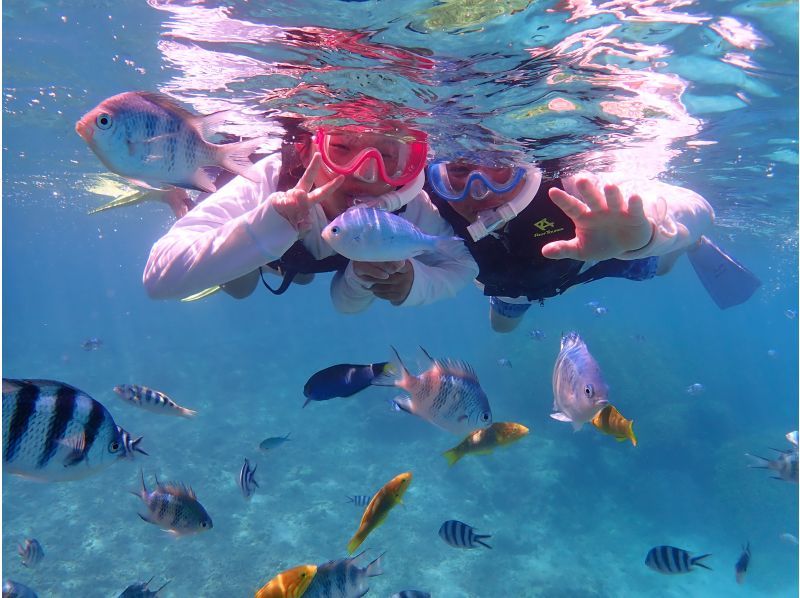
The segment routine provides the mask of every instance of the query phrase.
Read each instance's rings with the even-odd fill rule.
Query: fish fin
[[[182,407],[179,406],[177,409],[178,409],[179,413],[185,417],[192,418],[197,415],[197,411]]]
[[[463,240],[457,236],[452,236],[450,237],[434,237],[433,240],[434,249],[438,252],[444,255],[457,258],[458,256],[468,252]]]
[[[156,524],[157,522],[152,520],[149,516],[143,515],[142,514],[137,512],[137,515],[144,521],[148,523],[151,523]]]
[[[196,496],[192,488],[191,487],[179,482],[166,482],[164,483],[159,483],[159,487],[162,491],[177,497],[182,496],[195,500]]]
[[[562,333],[561,342],[561,350],[564,350],[565,347],[570,346],[583,341],[579,334],[575,331],[571,331],[566,333]]]
[[[492,547],[486,543],[481,540],[481,539],[485,538],[489,538],[492,536],[490,535],[481,535],[475,534],[474,538],[476,542],[477,543],[489,549],[492,549]]]
[[[311,398],[307,398],[303,404],[301,408],[305,408],[313,399]]]
[[[458,448],[454,448],[447,451],[443,454],[447,461],[449,466],[452,466],[461,459],[463,455],[456,449]]]
[[[401,358],[398,352],[394,346],[390,345],[390,347],[394,355],[395,359],[398,364],[403,377],[404,378],[408,377],[409,378],[413,377],[406,367]]]
[[[444,374],[452,375],[457,377],[471,380],[478,383],[478,377],[472,366],[465,362],[460,360],[444,359],[433,360],[435,366],[439,368]]]
[[[628,437],[635,448],[638,444],[637,438],[633,430],[633,420],[630,420],[630,424],[628,430],[629,435],[628,436]]]
[[[181,302],[193,302],[204,298],[212,295],[220,291],[221,287],[217,285],[181,299]]]
[[[399,410],[414,415],[413,407],[413,403],[410,397],[399,396],[391,400],[391,403],[395,406],[395,410]]]
[[[138,204],[155,198],[153,196],[153,191],[135,191],[131,193],[114,199],[98,207],[88,211],[87,214],[90,215],[111,209]]]
[[[215,185],[210,176],[207,174],[203,168],[199,168],[191,175],[189,183],[194,188],[204,192],[212,193],[217,190]]]
[[[217,161],[218,165],[233,173],[244,177],[253,182],[259,182],[259,179],[253,174],[247,172],[252,165],[249,156],[257,150],[264,142],[264,138],[257,138],[234,143],[213,146],[217,149]]]
[[[367,577],[372,577],[382,575],[384,572],[381,565],[381,560],[385,553],[384,552],[371,562],[369,564],[366,568],[365,572]]]
[[[56,442],[68,449],[68,453],[63,460],[63,467],[71,467],[76,465],[85,459],[86,453],[85,435],[81,432],[73,436],[62,439]]]
[[[168,185],[168,183],[166,187],[159,187],[152,184],[143,180],[137,179],[128,178],[127,180],[131,183],[139,187],[143,188],[147,190],[156,191],[166,191],[170,189],[173,185]]]
[[[577,422],[573,420],[570,420],[574,431],[576,432],[580,430],[583,426],[583,422]]]
[[[158,595],[158,593],[166,587],[172,580],[169,580],[159,588],[156,591],[155,589],[154,595]],[[152,582],[152,577],[151,580]]]
[[[164,109],[170,111],[184,119],[191,121],[197,118],[197,115],[184,107],[176,100],[170,96],[160,92],[146,91],[141,92],[136,92],[136,95],[141,97],[152,103],[157,105]]]
[[[711,556],[710,552],[709,554],[705,554],[697,557],[692,557],[690,561],[690,565],[702,567],[709,570],[712,570],[712,568],[704,564],[699,562],[700,560]]]
[[[556,420],[564,422],[572,422],[571,418],[562,412],[555,412],[550,414],[550,417]]]
[[[191,124],[206,141],[216,133],[223,124],[236,121],[230,117],[238,114],[237,110],[227,109],[205,115],[193,116],[188,120]]]
[[[758,468],[769,469],[768,465],[770,461],[762,457],[745,453],[745,457],[746,456],[753,460],[755,464],[748,465],[749,468]]]

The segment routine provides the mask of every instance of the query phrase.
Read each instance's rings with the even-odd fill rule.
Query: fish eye
[[[108,448],[109,452],[114,453],[118,452],[120,450],[120,446],[121,446],[119,441],[114,440],[110,442]]]
[[[594,389],[592,384],[587,384],[584,388],[584,393],[587,398],[592,398],[594,395]]]
[[[481,415],[481,420],[485,422],[489,421],[490,417],[490,414],[487,412],[483,412]]]
[[[110,128],[112,124],[112,120],[110,115],[106,113],[101,113],[103,114],[98,115],[96,119],[96,124],[98,128],[102,130],[106,130]]]
[[[331,233],[335,235],[339,234],[340,230],[341,229],[337,226],[335,226],[331,228]]]
[[[207,522],[203,521],[202,523],[201,521],[201,527],[206,528],[208,526]]]

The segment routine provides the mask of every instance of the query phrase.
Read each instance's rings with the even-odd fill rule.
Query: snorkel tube
[[[415,179],[399,188],[376,197],[355,198],[354,203],[358,205],[380,209],[386,211],[393,212],[403,207],[422,192],[425,181],[425,173],[423,169]]]
[[[523,186],[513,199],[496,208],[484,210],[478,213],[476,221],[467,227],[467,231],[475,242],[479,241],[512,220],[528,206],[536,194],[541,184],[542,172],[538,167],[531,165],[520,167],[526,172]]]

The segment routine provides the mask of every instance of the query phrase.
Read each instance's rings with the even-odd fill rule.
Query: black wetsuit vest
[[[542,247],[551,241],[572,239],[576,233],[573,221],[549,199],[549,188],[563,188],[560,178],[542,182],[534,198],[524,210],[500,230],[476,242],[471,237],[467,231],[468,222],[447,203],[426,186],[428,193],[442,215],[464,241],[479,267],[478,281],[484,285],[484,294],[488,296],[507,297],[525,297],[530,301],[540,301],[561,294],[571,286],[607,277],[618,277],[640,280],[654,276],[657,257],[638,260],[605,260],[581,272],[585,262],[571,259],[549,259],[542,256]]]

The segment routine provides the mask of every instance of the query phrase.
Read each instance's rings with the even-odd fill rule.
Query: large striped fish
[[[358,561],[364,552],[354,557],[330,561],[318,566],[313,580],[301,598],[360,598],[369,592],[368,578],[382,574],[381,563],[381,555],[364,568],[358,567]]]
[[[147,455],[138,445],[142,438],[132,439],[127,432],[117,425],[106,408],[81,390],[61,382],[49,380],[20,380],[3,378],[2,397],[3,443],[3,471],[40,481],[51,482],[81,479],[99,471],[123,458],[131,458],[136,451]]]
[[[598,364],[590,353],[586,344],[577,332],[569,332],[561,338],[561,349],[555,363],[552,380],[554,399],[553,413],[549,416],[559,421],[570,422],[575,430],[580,429],[584,423],[591,421],[600,410],[607,405],[608,388]]]
[[[649,567],[654,570],[664,574],[676,574],[687,573],[693,570],[694,566],[702,567],[710,570],[711,568],[699,561],[711,555],[705,554],[697,557],[693,557],[685,550],[678,548],[664,545],[655,547],[648,552],[645,563]]]

